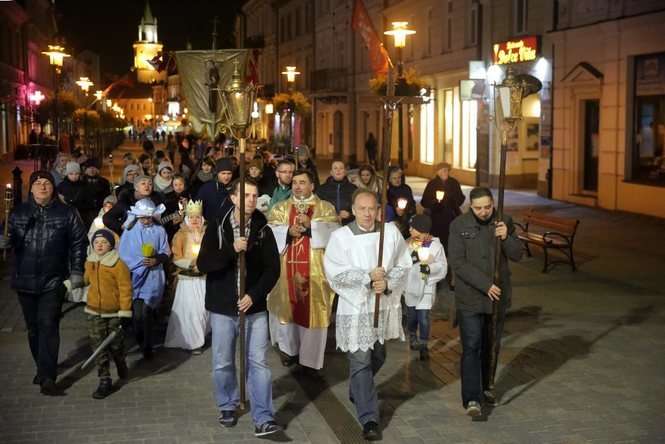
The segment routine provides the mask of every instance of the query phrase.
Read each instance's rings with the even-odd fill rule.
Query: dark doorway
[[[584,146],[583,169],[583,191],[597,192],[598,188],[598,173],[599,129],[599,99],[584,100],[584,119],[583,138]]]
[[[333,160],[342,160],[343,143],[344,133],[343,120],[343,116],[342,112],[338,110],[334,112],[333,119]]]

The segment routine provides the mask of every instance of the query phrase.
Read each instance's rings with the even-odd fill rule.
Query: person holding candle
[[[450,176],[451,165],[444,162],[437,165],[436,170],[436,176],[428,182],[422,197],[421,204],[428,212],[432,220],[432,235],[439,238],[446,251],[447,249],[450,225],[455,218],[461,214],[460,206],[465,202],[465,196],[462,191],[460,184],[456,179]]]
[[[177,274],[175,296],[166,334],[165,347],[180,348],[192,351],[193,355],[200,355],[205,342],[205,338],[210,330],[210,319],[205,307],[206,282],[205,275],[198,270],[196,263],[198,257],[205,228],[203,216],[203,206],[201,201],[189,201],[186,207],[184,222],[174,237],[172,243],[173,263],[177,268]]]
[[[430,313],[436,294],[436,284],[447,274],[447,262],[445,253],[442,245],[438,238],[431,235],[432,219],[428,216],[423,214],[414,216],[410,223],[410,231],[411,237],[406,241],[413,264],[408,276],[406,290],[404,295],[407,314],[407,328],[411,350],[419,350],[421,360],[429,359],[428,344],[430,329]]]
[[[120,257],[130,269],[132,278],[134,327],[137,342],[141,348],[146,359],[150,359],[152,355],[152,328],[156,310],[159,306],[163,297],[165,285],[164,263],[168,261],[171,253],[165,229],[161,226],[156,224],[154,218],[158,219],[165,208],[163,204],[156,207],[152,200],[145,198],[140,200],[130,208],[125,229],[121,235],[119,249]]]
[[[405,239],[409,238],[409,221],[412,216],[416,214],[416,205],[412,190],[409,185],[405,183],[402,169],[398,167],[390,167],[388,175],[387,203],[386,208],[386,221],[395,223]]]

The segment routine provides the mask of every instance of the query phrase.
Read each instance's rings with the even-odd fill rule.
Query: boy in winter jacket
[[[132,290],[130,273],[128,268],[120,258],[118,252],[114,249],[115,243],[114,233],[105,229],[99,229],[92,236],[92,249],[85,264],[84,282],[90,286],[85,311],[88,315],[88,330],[92,348],[96,349],[108,335],[114,331],[118,332],[113,341],[96,359],[98,369],[99,385],[92,396],[96,399],[103,399],[112,393],[112,381],[110,373],[110,363],[111,357],[115,363],[119,379],[123,380],[128,377],[128,370],[125,358],[123,325],[126,325],[131,318]]]
[[[430,313],[436,293],[436,284],[447,275],[447,261],[443,247],[439,239],[430,235],[432,224],[431,218],[426,215],[416,215],[411,219],[409,231],[411,236],[407,241],[408,248],[412,258],[413,265],[408,275],[407,287],[404,295],[407,314],[407,328],[411,350],[419,350],[421,360],[429,359],[428,348],[428,343],[430,331]]]

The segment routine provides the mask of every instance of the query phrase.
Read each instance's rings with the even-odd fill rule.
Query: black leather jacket
[[[16,256],[15,270],[12,277],[12,286],[16,291],[36,294],[56,289],[73,273],[83,274],[88,242],[85,229],[76,209],[65,204],[55,197],[45,206],[38,205],[30,194],[28,201],[23,203],[12,212],[9,219],[9,234]]]

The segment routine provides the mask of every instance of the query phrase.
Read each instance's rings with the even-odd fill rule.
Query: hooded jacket
[[[85,312],[89,314],[105,317],[132,317],[132,284],[129,268],[120,260],[118,250],[111,250],[101,257],[94,252],[90,253],[85,264],[84,280],[86,285],[90,285]]]
[[[238,316],[237,303],[238,299],[237,276],[238,255],[233,247],[234,235],[230,215],[235,207],[231,207],[221,219],[214,221],[207,226],[197,260],[197,266],[200,272],[206,273],[206,309],[214,313],[230,316]],[[264,215],[256,209],[251,217],[250,232],[246,256],[246,292],[254,302],[246,314],[251,314],[266,311],[266,303],[267,295],[277,282],[280,275],[280,257],[274,236]]]

